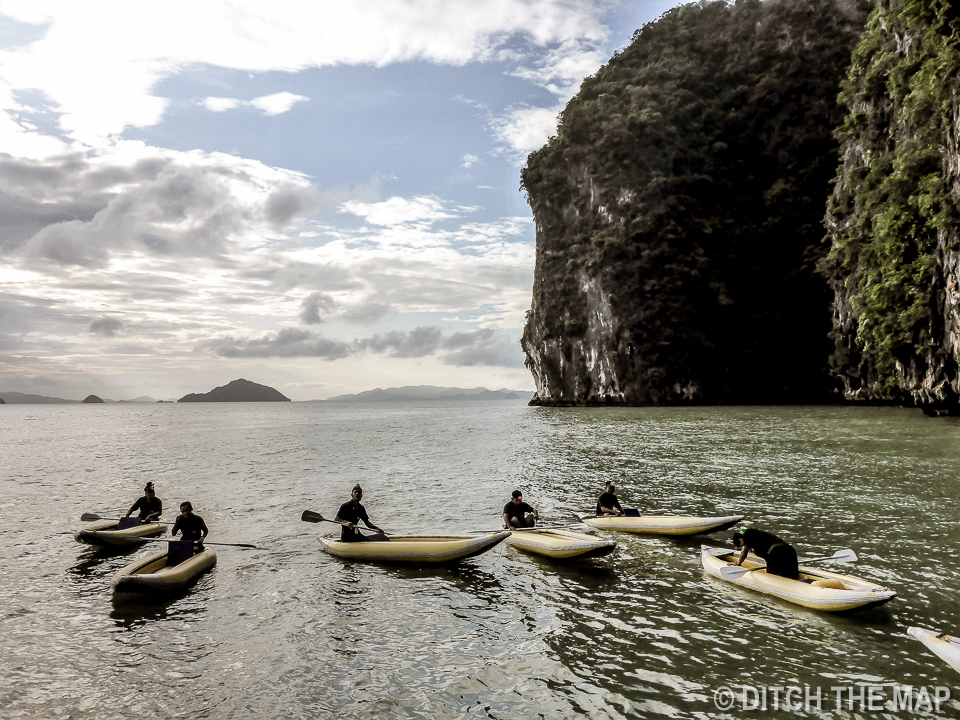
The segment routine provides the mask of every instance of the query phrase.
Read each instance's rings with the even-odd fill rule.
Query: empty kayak
[[[720,570],[736,559],[739,553],[727,548],[710,547],[703,545],[701,549],[701,563],[706,573],[727,582],[780,598],[811,609],[835,612],[878,606],[897,596],[895,592],[865,580],[807,566],[800,565],[800,580],[795,580],[767,574],[763,560],[750,553],[742,566],[746,568],[759,568],[732,579],[723,578]]]
[[[593,528],[645,534],[678,535],[689,535],[709,533],[728,529],[744,519],[744,515],[711,517],[650,515],[631,516],[597,516],[589,514],[580,514],[581,520]]]
[[[526,551],[555,559],[583,559],[603,556],[613,552],[616,545],[615,541],[561,529],[540,529],[515,530],[505,542],[510,545]]]
[[[909,627],[907,633],[920,641],[933,653],[943,660],[956,671],[960,672],[960,639],[928,629],[917,627]]]
[[[335,536],[322,536],[318,539],[326,552],[340,558],[359,561],[388,562],[439,563],[457,561],[484,553],[497,545],[511,535],[508,530],[479,536],[467,535],[433,536],[408,536],[392,535],[385,541],[349,542],[343,543]]]
[[[141,543],[147,538],[153,538],[166,533],[166,523],[160,523],[134,524],[130,527],[123,528],[117,527],[122,524],[116,520],[100,522],[76,532],[74,536],[76,541],[90,545],[103,546],[127,546]]]
[[[182,561],[168,566],[169,550],[157,553],[140,559],[128,565],[116,573],[110,583],[115,592],[158,592],[179,590],[215,565],[217,561],[217,555],[213,549],[206,547],[203,551],[194,553]],[[181,544],[177,542],[170,545]]]

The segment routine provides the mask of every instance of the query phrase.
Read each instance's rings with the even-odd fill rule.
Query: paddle
[[[584,529],[585,525],[581,522],[576,524],[544,526],[537,526],[526,528],[511,529],[511,532],[533,532],[545,530],[570,529]],[[476,530],[466,531],[470,534],[481,534],[503,532],[509,528],[504,527],[494,530]]]
[[[202,545],[209,545],[226,546],[246,548],[261,549],[255,545],[251,544],[235,543],[212,542],[202,541],[194,541]],[[177,538],[142,538],[141,540],[145,542],[184,542]]]
[[[321,514],[308,510],[304,510],[301,516],[301,520],[305,522],[310,522],[314,523],[327,522],[340,525],[344,527],[350,527],[349,523],[324,518]],[[368,537],[377,537],[381,536],[386,537],[387,534],[382,532],[378,532],[373,535]],[[359,526],[355,526],[355,530],[360,530]]]
[[[90,522],[102,520],[114,520],[118,521],[123,518],[105,517],[91,513],[84,513],[80,519],[84,522]],[[170,525],[174,524],[174,523],[158,520],[151,520],[150,523],[160,523]]]
[[[857,559],[856,553],[851,549],[841,549],[834,553],[833,555],[800,560],[799,564],[804,565],[817,562],[830,561],[830,560],[847,563],[855,562]],[[766,565],[753,568],[745,568],[741,566],[725,566],[720,569],[721,576],[725,579],[731,580],[741,577],[747,573],[752,571],[765,569]]]

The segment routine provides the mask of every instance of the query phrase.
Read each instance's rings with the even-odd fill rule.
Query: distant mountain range
[[[0,398],[7,404],[79,404],[83,401],[33,394],[28,394],[17,392],[4,392],[0,391]],[[106,403],[156,403],[162,401],[148,396],[141,396],[131,400],[122,400],[102,399]]]
[[[470,389],[421,385],[384,389],[380,388],[355,394],[340,395],[316,402],[386,402],[409,401],[480,401],[521,400],[528,403],[534,392],[507,389],[491,390],[481,387]],[[191,394],[180,398],[179,402],[257,401],[272,400],[289,401],[286,397],[271,388],[240,380],[203,394]],[[83,401],[16,392],[0,392],[0,398],[7,404],[79,404]],[[104,398],[104,403],[144,403],[177,402],[173,399],[161,400],[145,395],[129,400],[115,400]]]
[[[430,386],[405,386],[400,388],[376,389],[355,394],[342,395],[329,398],[324,402],[385,402],[408,401],[445,401],[482,400],[486,401],[503,400],[518,400],[529,401],[534,394],[529,391],[519,391],[506,389],[492,390],[481,387],[470,389]]]

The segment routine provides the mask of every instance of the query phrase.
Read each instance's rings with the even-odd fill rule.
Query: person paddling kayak
[[[144,488],[144,495],[135,502],[126,513],[125,517],[129,517],[134,512],[139,510],[139,519],[141,524],[151,522],[158,519],[162,514],[162,501],[156,496],[153,482],[147,482]]]
[[[596,516],[622,516],[624,512],[615,493],[617,487],[612,483],[607,481],[604,492],[600,496],[597,503],[596,512]]]
[[[192,540],[198,543],[202,548],[202,543],[209,531],[202,517],[194,514],[192,505],[190,501],[185,501],[180,504],[181,514],[177,517],[170,535],[176,536],[179,532],[183,532],[183,540]]]
[[[772,533],[752,528],[741,527],[733,534],[733,544],[736,549],[741,550],[740,555],[734,565],[741,566],[750,551],[766,561],[766,571],[768,575],[774,575],[794,580],[799,579],[798,557],[795,548]]]
[[[511,530],[527,527],[534,527],[536,522],[539,518],[538,511],[523,501],[521,491],[515,489],[512,494],[512,499],[503,507],[503,520],[507,528]]]
[[[351,500],[341,505],[335,518],[335,522],[343,523],[347,526],[341,527],[341,542],[351,542],[366,541],[370,539],[361,533],[357,525],[361,519],[370,528],[383,536],[383,531],[377,526],[372,524],[363,505],[360,503],[363,493],[361,486],[357,483],[351,491]]]

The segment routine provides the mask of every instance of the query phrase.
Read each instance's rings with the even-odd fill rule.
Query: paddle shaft
[[[357,525],[352,525],[341,521],[324,518],[321,514],[308,510],[304,510],[301,516],[301,520],[305,522],[319,523],[320,522],[328,522],[359,531],[362,529]],[[368,529],[382,535],[387,535],[383,531],[368,527],[363,529]]]
[[[81,517],[81,521],[86,522],[91,522],[103,520],[118,521],[124,518],[106,517],[91,513],[84,513]],[[158,523],[170,525],[175,524],[170,522],[159,520],[151,520],[147,523]]]
[[[208,545],[225,546],[246,548],[259,549],[256,545],[249,544],[235,543],[211,542],[196,540],[194,542],[204,545]],[[183,540],[177,539],[151,538],[142,538],[143,541],[148,542],[184,542]]]
[[[855,552],[849,549],[842,549],[830,556],[825,556],[806,559],[797,562],[801,565],[825,561],[833,560],[841,562],[855,562],[857,558]],[[766,569],[766,564],[753,568],[742,568],[742,566],[727,566],[721,569],[721,575],[729,579],[734,579],[742,576],[750,572]]]

